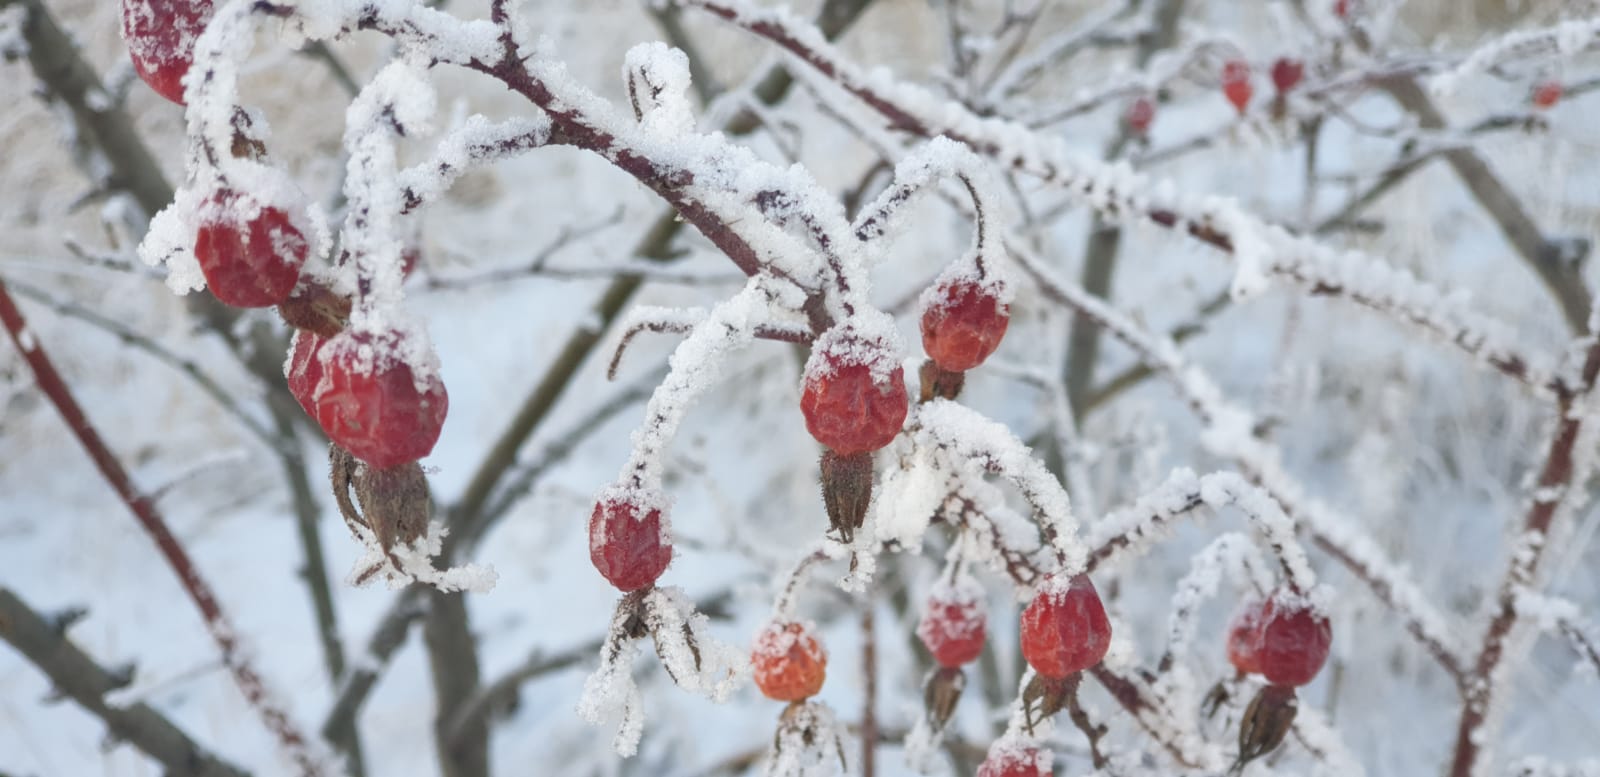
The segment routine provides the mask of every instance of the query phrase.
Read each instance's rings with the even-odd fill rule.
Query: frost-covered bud
[[[588,524],[591,561],[599,572],[614,586],[624,593],[631,592],[653,585],[671,562],[673,550],[663,500],[655,495],[614,487],[603,491],[597,500]]]

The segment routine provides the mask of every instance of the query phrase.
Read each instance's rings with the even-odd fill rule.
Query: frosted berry
[[[315,400],[316,389],[322,378],[323,370],[319,355],[324,339],[313,331],[297,330],[292,342],[290,356],[285,368],[288,388],[308,416],[316,417]]]
[[[1305,602],[1287,600],[1281,595],[1267,601],[1261,613],[1260,638],[1255,652],[1261,673],[1269,683],[1285,686],[1300,686],[1310,682],[1325,664],[1331,645],[1331,627],[1327,619]]]
[[[416,373],[398,354],[397,342],[375,343],[367,335],[342,335],[323,344],[321,359],[323,372],[315,398],[315,417],[330,439],[372,467],[382,469],[413,462],[429,454],[437,440],[448,410],[448,395],[437,374],[427,375],[419,384]]]
[[[309,248],[308,243],[283,210],[259,204],[228,189],[221,189],[202,207],[194,252],[211,291],[218,300],[235,307],[266,307],[283,303],[295,288]]]
[[[1262,612],[1262,603],[1253,600],[1246,603],[1235,615],[1229,627],[1227,638],[1227,649],[1228,659],[1238,672],[1245,674],[1260,673],[1260,667],[1258,653]]]
[[[184,105],[184,90],[182,79],[192,65],[195,42],[212,15],[212,2],[208,0],[122,0],[122,33],[137,74],[156,92],[175,103]]]
[[[820,691],[825,679],[827,659],[826,652],[807,625],[795,622],[775,622],[770,624],[758,635],[752,654],[753,674],[756,685],[769,698],[779,701],[798,701],[811,697]]]
[[[984,647],[986,618],[980,595],[975,582],[970,585],[938,585],[930,595],[927,607],[917,627],[917,635],[939,665],[949,668],[957,667],[975,660]]]
[[[1350,4],[1349,0],[1336,0],[1333,4],[1333,12],[1336,17],[1340,19],[1345,19],[1349,16]]]
[[[1301,61],[1289,58],[1278,58],[1274,63],[1271,70],[1271,78],[1279,94],[1285,94],[1299,84],[1304,75],[1304,66]]]
[[[1148,95],[1141,95],[1132,102],[1127,109],[1125,116],[1125,120],[1130,131],[1135,134],[1141,136],[1146,135],[1153,121],[1155,110],[1155,103]]]
[[[1039,675],[1053,679],[1063,679],[1098,664],[1109,648],[1111,628],[1098,593],[1087,575],[1079,574],[1068,580],[1053,578],[1046,580],[1023,614],[1021,626],[1021,646],[1024,657]]]
[[[1532,92],[1530,100],[1535,107],[1541,109],[1547,109],[1553,107],[1561,98],[1563,94],[1563,86],[1557,81],[1545,81],[1536,85]]]
[[[979,365],[996,350],[1008,327],[1009,315],[1007,307],[997,296],[997,289],[982,285],[970,279],[941,282],[928,300],[922,317],[921,326],[924,347],[930,358],[943,369],[956,372],[969,370]]]
[[[875,451],[889,444],[900,431],[908,411],[908,396],[901,367],[895,365],[879,378],[857,349],[824,354],[809,364],[800,402],[808,430],[815,439],[841,456]]]
[[[1221,79],[1223,92],[1228,101],[1235,107],[1239,114],[1243,115],[1246,111],[1253,91],[1250,81],[1250,69],[1248,64],[1241,60],[1230,60],[1224,64]]]
[[[614,494],[604,494],[597,501],[588,523],[590,558],[595,567],[613,586],[626,593],[646,588],[654,584],[671,562],[673,549],[660,508],[641,504],[638,500]]]
[[[1051,760],[1050,753],[1033,747],[1024,747],[1006,743],[1002,740],[990,749],[985,759],[977,770],[977,777],[1051,777]]]

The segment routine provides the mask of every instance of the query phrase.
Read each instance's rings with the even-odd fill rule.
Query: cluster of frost
[[[360,526],[350,526],[362,543],[364,554],[355,561],[346,583],[357,585],[372,581],[375,573],[385,581],[391,589],[397,590],[414,583],[430,585],[444,592],[465,591],[479,593],[490,591],[499,579],[497,573],[488,566],[472,563],[441,570],[434,566],[433,561],[439,554],[447,531],[438,521],[431,521],[426,534],[407,544],[398,543],[386,549],[371,532]]]

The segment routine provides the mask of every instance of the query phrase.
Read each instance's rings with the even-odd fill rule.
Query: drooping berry
[[[122,0],[122,33],[136,72],[154,91],[175,103],[184,105],[184,90],[182,79],[192,65],[196,40],[212,16],[212,0]]]
[[[1554,106],[1563,96],[1563,88],[1561,83],[1552,80],[1542,82],[1536,85],[1532,91],[1530,101],[1537,109],[1548,109]]]
[[[598,498],[588,523],[590,558],[597,570],[614,586],[625,593],[652,586],[672,561],[673,549],[661,506],[612,488]]]
[[[1140,95],[1130,103],[1125,114],[1125,120],[1128,128],[1133,134],[1141,136],[1146,135],[1153,121],[1155,110],[1155,102],[1147,95]]]
[[[1326,662],[1331,644],[1331,626],[1326,618],[1307,602],[1280,593],[1266,602],[1261,615],[1260,638],[1255,652],[1261,673],[1269,683],[1291,687],[1304,685],[1312,680]]]
[[[827,660],[826,653],[809,625],[797,622],[775,622],[770,624],[758,635],[752,654],[753,674],[755,682],[764,695],[776,701],[798,701],[812,696],[819,692],[825,680]]]
[[[1271,71],[1271,77],[1279,95],[1285,94],[1299,84],[1304,75],[1304,64],[1299,60],[1280,56],[1273,64]]]
[[[984,284],[969,278],[960,278],[942,282],[925,299],[921,327],[924,347],[930,358],[943,369],[955,372],[970,370],[983,362],[996,350],[1008,327],[1010,311],[1000,298],[1003,288],[997,284]]]
[[[991,746],[985,759],[977,770],[977,777],[1051,777],[1051,755],[1049,751],[1030,746],[1025,746],[1013,741],[1002,739]]]
[[[285,373],[288,388],[308,416],[316,418],[316,391],[324,370],[318,355],[325,339],[311,330],[297,330],[293,339],[289,358],[285,365]]]
[[[1094,666],[1102,660],[1110,645],[1111,629],[1099,595],[1088,575],[1080,574],[1068,579],[1053,577],[1045,581],[1023,614],[1021,628],[1021,646],[1024,657],[1040,676],[1060,680]]]
[[[1260,673],[1259,658],[1257,654],[1260,638],[1260,630],[1262,611],[1262,604],[1258,601],[1250,600],[1235,615],[1230,624],[1227,637],[1227,652],[1230,663],[1242,674]]]
[[[1235,107],[1239,114],[1243,115],[1247,110],[1253,91],[1250,81],[1250,69],[1248,64],[1241,60],[1230,60],[1224,64],[1221,77],[1222,89],[1227,100]]]
[[[949,668],[957,667],[975,660],[980,654],[984,646],[986,617],[982,601],[982,589],[972,577],[963,575],[953,583],[942,581],[931,590],[927,607],[917,627],[917,635],[939,665]]]
[[[201,208],[194,252],[211,291],[218,300],[236,307],[266,307],[283,303],[294,289],[309,249],[309,243],[283,210],[262,204],[228,189],[220,189]]]
[[[1335,0],[1333,4],[1333,12],[1336,17],[1342,20],[1348,17],[1350,9],[1350,0]]]
[[[837,326],[819,338],[805,369],[800,403],[808,431],[819,442],[841,456],[875,451],[889,444],[900,431],[908,411],[908,397],[902,370],[884,338],[865,336],[848,324]]]
[[[320,349],[323,373],[315,395],[315,416],[328,437],[374,468],[383,469],[415,461],[429,454],[438,438],[448,410],[448,394],[435,371],[419,376],[402,357],[407,341],[399,335],[381,339],[369,335],[346,333],[325,342]]]

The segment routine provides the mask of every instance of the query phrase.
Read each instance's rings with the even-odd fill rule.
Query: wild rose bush
[[[1599,20],[1550,3],[1508,19],[1436,19],[1453,4],[1287,1],[1260,13],[1231,4],[825,1],[815,9],[727,0],[584,4],[125,0],[115,9],[0,2],[0,44],[43,101],[17,99],[7,183],[31,195],[8,220],[0,315],[17,349],[6,357],[0,612],[0,682],[24,692],[0,738],[0,771],[127,769],[203,774],[1109,774],[1595,774],[1600,695],[1592,480],[1600,349],[1588,267],[1596,159],[1586,140]],[[50,111],[71,142],[54,146],[36,125]],[[34,704],[51,687],[74,704]]]

